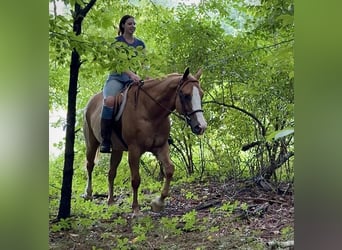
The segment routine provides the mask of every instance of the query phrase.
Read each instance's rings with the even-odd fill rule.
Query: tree
[[[75,130],[76,105],[77,89],[79,70],[82,63],[80,56],[76,48],[73,48],[71,53],[70,72],[68,98],[67,123],[66,132],[65,157],[63,173],[63,179],[62,183],[60,205],[58,214],[57,219],[62,219],[66,218],[70,216],[71,204],[72,183],[73,173],[74,152]],[[87,14],[93,6],[97,0],[90,0],[90,2],[82,8],[80,4],[75,3],[73,17],[73,31],[77,37],[82,33],[82,23]]]

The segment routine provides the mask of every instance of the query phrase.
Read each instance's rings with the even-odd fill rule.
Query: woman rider
[[[128,69],[127,71],[120,73],[112,72],[108,77],[105,83],[103,90],[103,94],[104,98],[101,116],[101,133],[102,141],[100,147],[100,152],[105,153],[111,153],[111,142],[112,120],[114,101],[114,96],[122,90],[128,83],[140,81],[141,79],[138,75]],[[130,46],[135,47],[142,46],[145,50],[145,45],[143,41],[137,38],[133,34],[136,29],[136,24],[133,16],[129,15],[126,15],[121,18],[119,25],[119,30],[118,35],[115,39],[115,42],[123,42]]]

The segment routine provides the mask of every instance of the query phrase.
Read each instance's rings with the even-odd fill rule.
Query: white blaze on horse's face
[[[194,86],[193,89],[192,102],[192,106],[193,110],[200,110],[202,109],[201,104],[201,98],[199,93],[199,89],[198,88]],[[203,115],[203,112],[197,112],[193,115],[195,115],[198,122],[199,122],[199,126],[201,130],[202,131],[198,134],[203,134],[205,129],[206,129],[207,125],[207,124]]]

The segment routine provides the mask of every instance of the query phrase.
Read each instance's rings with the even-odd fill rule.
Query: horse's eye
[[[184,96],[185,100],[187,101],[191,101],[191,95],[187,94],[185,95]]]

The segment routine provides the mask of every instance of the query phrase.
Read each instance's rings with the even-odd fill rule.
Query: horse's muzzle
[[[202,112],[201,114],[198,118],[198,116],[192,117],[195,119],[192,119],[188,116],[186,116],[186,119],[188,124],[191,128],[192,132],[197,135],[202,135],[207,127],[207,124],[204,118]]]
[[[207,127],[202,127],[201,125],[197,125],[195,126],[191,126],[191,129],[194,134],[198,135],[202,135],[204,132],[206,128]]]

